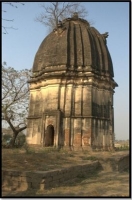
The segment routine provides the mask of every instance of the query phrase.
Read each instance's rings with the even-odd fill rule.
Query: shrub
[[[2,147],[6,148],[10,146],[10,142],[12,138],[13,137],[9,134],[5,134],[3,135],[2,136]]]
[[[115,150],[118,151],[124,151],[127,150],[125,151],[129,150],[129,146],[125,145],[127,146],[123,145],[125,146],[118,147],[117,146]]]
[[[14,147],[17,147],[18,148],[23,146],[26,140],[26,136],[25,135],[21,133],[21,134],[18,135],[16,139]],[[10,147],[12,136],[13,135],[7,134],[6,134],[2,136],[2,147],[3,147],[5,148]]]
[[[18,147],[21,146],[23,146],[25,144],[26,140],[26,136],[24,134],[20,134],[20,136],[19,134],[16,140],[16,142],[15,142]]]

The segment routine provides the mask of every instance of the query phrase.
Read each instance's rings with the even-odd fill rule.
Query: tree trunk
[[[18,128],[14,127],[9,118],[6,119],[6,120],[10,126],[10,128],[11,128],[13,132],[13,136],[11,142],[11,146],[14,147],[16,138],[17,138],[17,135],[22,131],[27,128],[27,126],[21,127],[23,128]]]
[[[15,143],[18,133],[16,132],[14,133],[13,131],[13,136],[11,142],[11,146],[14,147]]]

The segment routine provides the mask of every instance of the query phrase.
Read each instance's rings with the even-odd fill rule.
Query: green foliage
[[[24,151],[25,149],[26,154],[34,153],[34,150],[31,149],[27,143],[26,141],[23,145]]]
[[[129,146],[127,145],[123,145],[125,146],[117,147],[116,146],[116,151],[128,151],[129,150]]]
[[[5,134],[3,135],[2,136],[2,141],[4,142],[5,140],[5,142],[11,138],[11,135],[9,134]]]
[[[16,140],[16,144],[19,146],[23,146],[25,144],[26,140],[26,136],[24,134],[20,134],[20,136],[19,134]]]
[[[11,145],[12,135],[8,134],[4,134],[2,137],[2,147],[5,148],[3,147],[7,148],[8,146],[8,148],[12,146]],[[14,147],[20,148],[21,147],[25,144],[26,138],[27,137],[23,134],[22,134],[18,135],[18,136],[15,142]]]
[[[2,136],[2,148],[6,148],[10,146],[10,142],[12,137],[11,136],[10,134],[5,134],[3,135]]]
[[[122,171],[125,172],[129,173],[130,169],[129,171],[129,168],[127,168]]]

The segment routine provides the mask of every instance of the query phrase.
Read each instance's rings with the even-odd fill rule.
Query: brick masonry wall
[[[2,188],[5,190],[18,190],[22,191],[30,189],[36,189],[40,190],[49,189],[53,187],[61,185],[61,183],[78,176],[79,175],[83,175],[87,176],[96,170],[100,169],[100,164],[98,161],[94,161],[89,163],[75,166],[70,166],[72,167],[65,168],[58,170],[53,170],[45,172],[43,171],[38,171],[32,172],[28,171],[24,172],[9,170],[3,170],[2,173]]]
[[[118,171],[120,171],[120,172],[124,170],[129,169],[129,159],[130,159],[129,155],[124,155],[126,156],[122,156],[122,157],[118,159]]]
[[[117,171],[121,172],[127,169],[129,169],[129,154],[125,154],[127,155],[121,155],[121,156],[119,155],[114,157],[112,156],[109,158],[103,158],[99,160],[100,163],[102,167],[102,170],[107,171]]]
[[[74,178],[78,176],[83,176],[87,177],[91,174],[97,170],[114,171],[118,171],[120,172],[126,169],[129,169],[129,155],[123,155],[125,156],[120,156],[116,158],[110,158],[106,160],[94,161],[91,162],[78,165],[60,169],[59,170],[43,171],[37,171],[33,172],[29,171],[21,172],[23,171],[7,170],[2,170],[2,186],[3,190],[10,190],[8,191],[15,190],[24,191],[30,189],[40,190],[49,189],[60,185],[64,182]]]

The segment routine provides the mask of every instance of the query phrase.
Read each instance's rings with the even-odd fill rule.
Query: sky
[[[114,79],[119,86],[115,88],[114,99],[114,124],[115,140],[125,140],[129,139],[129,64],[130,66],[129,59],[129,2],[82,2],[82,5],[87,9],[88,15],[85,19],[92,22],[92,26],[94,27],[101,33],[109,32],[109,36],[107,39],[107,45],[112,58],[113,65],[114,69]],[[7,28],[8,34],[2,34],[2,62],[6,61],[7,66],[11,66],[17,70],[26,69],[31,69],[33,65],[35,55],[41,43],[48,33],[49,29],[40,23],[35,21],[35,19],[42,11],[42,7],[40,6],[40,2],[24,2],[25,5],[18,4],[18,8],[13,7],[9,5],[2,3],[2,10],[5,10],[7,12],[2,12],[2,18],[15,20],[12,22],[1,21],[3,26],[12,26],[18,30],[8,29]],[[4,30],[1,31],[4,32]]]

